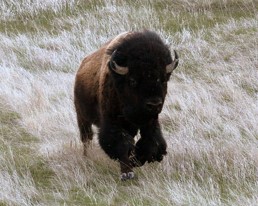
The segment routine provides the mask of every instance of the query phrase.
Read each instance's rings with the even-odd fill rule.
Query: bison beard
[[[167,91],[167,82],[172,72],[178,66],[178,56],[176,52],[174,61],[168,48],[156,33],[148,31],[142,32],[132,32],[122,33],[112,40],[105,44],[98,50],[84,59],[77,73],[76,77],[74,93],[74,99],[81,140],[84,145],[84,152],[86,155],[88,142],[92,139],[93,133],[91,127],[93,123],[100,129],[99,134],[99,142],[102,148],[110,158],[117,159],[120,163],[122,180],[134,178],[133,167],[144,165],[147,162],[161,161],[166,153],[167,146],[162,134],[158,120],[158,116],[161,111]],[[139,130],[141,137],[135,145],[134,138]]]

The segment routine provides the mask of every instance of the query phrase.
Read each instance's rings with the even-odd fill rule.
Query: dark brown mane
[[[104,45],[99,49],[84,59],[77,73],[76,78],[74,92],[74,99],[81,139],[84,145],[84,151],[87,152],[87,146],[93,135],[91,126],[94,124],[99,127],[99,144],[109,157],[119,160],[122,174],[121,177],[124,180],[133,178],[134,173],[131,169],[135,166],[140,166],[148,162],[161,161],[166,153],[166,143],[162,135],[158,119],[158,116],[162,109],[167,91],[167,82],[173,70],[177,66],[178,58],[172,65],[172,60],[170,52],[168,48],[157,34],[150,31],[146,30],[141,32],[126,32],[119,35]],[[137,143],[134,142],[134,137],[137,133],[140,130],[141,137]]]

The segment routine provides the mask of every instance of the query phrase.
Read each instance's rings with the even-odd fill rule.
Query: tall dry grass
[[[171,2],[166,0],[152,1],[101,1],[97,0],[83,1],[50,0],[46,1],[37,0],[9,1],[4,0],[0,5],[0,129],[0,205],[257,205],[258,127],[258,83],[257,10],[258,2],[254,0],[243,1],[237,0],[211,0],[191,1],[179,0]],[[73,91],[74,75],[83,57],[95,50],[103,43],[117,34],[126,30],[135,30],[147,28],[157,31],[172,49],[177,49],[180,55],[180,65],[171,77],[166,103],[160,118],[164,135],[168,143],[168,154],[162,163],[149,164],[136,169],[137,177],[134,181],[119,182],[119,165],[107,157],[100,148],[95,135],[88,159],[83,157],[73,106]]]

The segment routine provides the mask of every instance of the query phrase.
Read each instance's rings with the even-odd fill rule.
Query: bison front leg
[[[160,126],[158,122],[158,120],[153,120],[146,125],[144,126],[140,129],[141,137],[137,143],[136,144],[135,149],[136,155],[136,159],[138,162],[138,166],[144,165],[146,161],[148,162],[161,161],[162,161],[163,157],[163,156],[167,154],[166,150],[167,146],[166,142],[163,137],[161,131]]]
[[[134,175],[133,170],[132,171],[133,166],[129,158],[132,154],[134,151],[134,140],[132,136],[130,135],[124,130],[120,128],[112,126],[113,127],[102,127],[100,131],[99,137],[99,141],[100,145],[102,148],[110,158],[114,159],[119,161],[121,170],[121,180],[133,179]]]

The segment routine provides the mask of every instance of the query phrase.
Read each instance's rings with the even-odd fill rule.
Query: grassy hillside
[[[258,205],[258,51],[258,0],[252,0],[177,0],[173,1],[161,0],[124,1],[120,0],[36,0],[3,0],[0,5],[0,198],[0,206],[41,205],[167,205]],[[168,154],[161,163],[147,164],[143,167],[135,169],[137,176],[135,180],[124,182],[119,181],[119,164],[108,158],[100,148],[95,136],[87,158],[82,156],[82,148],[77,127],[73,102],[73,87],[75,74],[83,57],[97,49],[100,45],[121,32],[129,30],[138,30],[144,28],[154,30],[160,34],[172,50],[176,49],[180,56],[180,64],[170,79],[168,95],[160,119],[164,135],[168,143]]]

